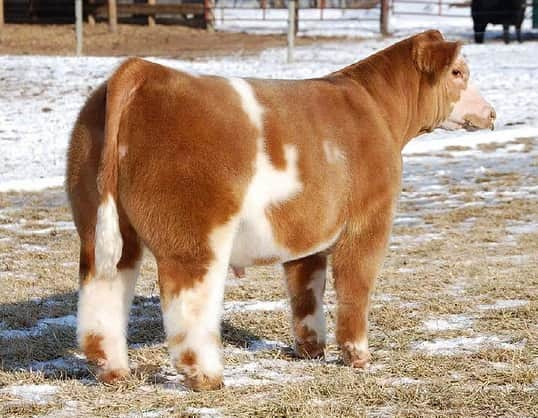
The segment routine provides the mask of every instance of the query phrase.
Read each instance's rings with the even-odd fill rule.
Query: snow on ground
[[[495,303],[491,304],[487,304],[479,305],[477,309],[484,310],[490,310],[511,309],[518,308],[529,304],[529,300],[522,300],[516,299],[514,300],[499,300],[495,301]]]
[[[58,392],[59,388],[60,387],[56,386],[45,384],[36,385],[28,384],[22,385],[16,385],[8,386],[0,390],[2,392],[11,395],[16,398],[20,399],[24,401],[31,402],[39,404],[43,404],[48,402],[54,394]]]
[[[76,327],[76,318],[73,314],[60,317],[54,318],[45,318],[37,322],[36,325],[30,328],[22,329],[12,329],[0,330],[0,338],[7,339],[36,337],[41,335],[47,331],[49,327],[53,326],[70,327]]]
[[[122,58],[82,57],[0,56],[0,75],[2,88],[0,92],[0,146],[2,150],[0,158],[0,191],[15,190],[32,190],[61,185],[65,169],[65,156],[69,134],[78,112],[89,92],[101,83],[121,61]],[[441,150],[448,146],[471,146],[471,153],[479,143],[507,142],[515,138],[538,135],[538,42],[527,42],[522,44],[505,44],[466,45],[463,50],[470,64],[473,79],[487,99],[495,106],[498,115],[497,130],[493,132],[484,131],[471,133],[436,131],[411,142],[404,151],[404,156]],[[392,43],[396,39],[370,40],[360,42],[340,42],[324,43],[297,48],[295,64],[286,64],[284,47],[265,51],[258,56],[217,58],[200,61],[186,61],[166,59],[153,60],[179,69],[207,74],[212,73],[227,76],[252,76],[270,78],[304,78],[321,76],[358,60]],[[474,152],[473,156],[488,159],[489,155]],[[522,162],[512,159],[517,166]]]
[[[473,35],[473,25],[470,13],[470,7],[451,7],[459,1],[443,2],[442,9],[442,17],[438,13],[438,5],[433,2],[427,3],[422,1],[412,4],[395,0],[393,4],[393,10],[389,18],[389,31],[397,36],[406,36],[411,33],[432,28],[439,28],[453,36],[463,36],[470,39]],[[369,38],[379,37],[379,8],[367,9],[349,9],[345,10],[328,8],[322,12],[318,9],[304,9],[299,10],[299,36],[343,36]],[[236,32],[240,31],[250,33],[262,34],[275,33],[286,33],[288,14],[287,9],[278,9],[266,10],[264,21],[262,9],[253,10],[227,9],[222,10],[219,6],[223,4],[230,6],[229,2],[217,2],[215,13],[217,30]],[[501,35],[502,27],[489,25],[486,32],[486,42],[490,39]],[[527,13],[522,28],[524,33],[532,30],[531,11],[527,7]],[[258,3],[250,3],[251,7],[259,7]],[[250,2],[242,2],[244,8]]]
[[[443,317],[439,317],[426,320],[423,323],[425,329],[432,332],[451,330],[455,330],[466,329],[472,328],[473,319],[466,315],[460,314],[454,314],[452,315],[448,315]]]
[[[524,342],[515,344],[507,342],[504,339],[494,335],[480,335],[472,337],[461,336],[452,338],[439,338],[432,341],[422,341],[414,344],[414,349],[432,355],[455,355],[473,353],[478,352],[482,349],[489,347],[494,347],[505,350],[515,350],[521,347]]]

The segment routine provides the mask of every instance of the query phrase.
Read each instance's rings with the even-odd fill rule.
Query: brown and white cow
[[[338,306],[336,337],[347,365],[364,368],[369,360],[367,333],[369,297],[387,247],[402,174],[401,150],[409,140],[424,132],[430,131],[446,120],[467,84],[469,73],[456,42],[446,42],[438,31],[428,31],[397,43],[357,63],[321,78],[297,81],[265,80],[194,76],[139,59],[128,59],[86,102],[75,125],[68,154],[67,189],[81,243],[78,340],[88,360],[98,366],[98,377],[108,383],[129,374],[125,330],[144,245],[153,253],[157,261],[163,316],[169,350],[175,367],[184,372],[188,384],[195,389],[212,389],[222,386],[220,324],[225,278],[229,264],[239,271],[246,266],[271,263],[283,263],[290,297],[297,354],[306,357],[322,356],[326,337],[322,302],[329,253],[332,257]],[[484,116],[471,108],[462,110],[477,127],[492,127],[494,114],[490,107]]]

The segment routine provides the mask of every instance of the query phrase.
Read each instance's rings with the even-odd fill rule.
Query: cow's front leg
[[[368,314],[370,294],[374,287],[374,282],[382,263],[386,250],[392,223],[392,204],[387,204],[371,213],[370,217],[364,217],[359,220],[350,222],[343,233],[333,252],[333,272],[337,297],[337,311],[336,340],[342,351],[344,363],[353,367],[363,368],[367,366],[370,358],[367,335],[368,329]]]
[[[158,257],[158,266],[164,326],[166,333],[169,352],[174,366],[184,374],[186,385],[195,390],[219,389],[223,384],[223,368],[221,346],[220,325],[225,281],[233,237],[234,225],[219,228],[210,238],[207,250],[199,250],[195,256],[187,253],[163,258]]]
[[[296,352],[300,357],[313,358],[323,356],[326,338],[326,328],[323,307],[323,297],[325,286],[327,265],[326,254],[317,254],[305,258],[285,263],[284,267],[292,311],[292,318]]]

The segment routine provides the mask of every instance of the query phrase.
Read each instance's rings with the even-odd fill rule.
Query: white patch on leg
[[[175,365],[186,350],[192,350],[196,355],[196,362],[195,367],[203,374],[210,377],[220,376],[223,371],[221,351],[216,339],[220,334],[220,326],[223,304],[225,279],[227,274],[228,262],[234,235],[237,228],[237,220],[235,219],[229,223],[214,230],[210,236],[210,244],[214,257],[204,278],[193,287],[182,291],[170,301],[163,315],[165,330],[169,339],[178,336],[185,336],[181,343],[169,347],[170,354]]]
[[[103,368],[107,370],[120,369],[128,369],[128,362],[126,338],[126,333],[130,308],[133,299],[135,286],[140,264],[139,263],[132,269],[119,270],[113,279],[99,277],[91,278],[86,284],[82,285],[79,291],[77,326],[77,334],[79,345],[84,344],[84,338],[91,334],[102,337],[101,348],[104,352],[106,357],[106,363]]]
[[[117,270],[117,264],[121,258],[123,243],[120,231],[118,214],[115,202],[110,194],[106,201],[101,204],[98,209],[95,236],[95,266],[97,278],[114,278]]]
[[[308,315],[301,320],[300,323],[312,331],[316,333],[317,341],[319,343],[324,343],[326,340],[326,325],[323,306],[323,296],[326,278],[326,269],[321,269],[314,272],[312,275],[311,281],[307,287],[307,289],[312,289],[316,301],[314,313]]]
[[[344,347],[350,351],[350,352],[361,353],[368,353],[368,341],[367,337],[364,338],[355,342],[348,342],[344,343]]]

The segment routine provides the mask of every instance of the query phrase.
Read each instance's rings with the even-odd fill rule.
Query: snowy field
[[[434,2],[425,2],[420,0],[416,3],[399,2],[395,0],[392,14],[389,19],[389,31],[395,36],[405,36],[413,32],[435,28],[441,29],[446,35],[459,37],[471,40],[473,36],[473,27],[470,15],[470,7],[455,7],[463,1],[454,0],[450,2],[443,0],[441,9],[443,16],[438,16],[438,4]],[[323,10],[323,14],[319,9],[300,9],[299,36],[343,36],[367,38],[374,38],[379,36],[379,8],[365,9],[334,9],[328,8]],[[288,11],[284,9],[266,9],[264,21],[262,10],[219,9],[219,4],[223,3],[218,1],[215,11],[216,29],[235,32],[239,31],[262,34],[275,33],[286,33],[287,27]],[[486,31],[486,41],[501,36],[502,27],[489,25]],[[532,24],[531,17],[532,13],[531,8],[527,8],[526,15],[522,28],[524,32],[530,32]],[[243,6],[259,7],[256,3],[242,2]],[[513,27],[511,37],[515,37]]]
[[[435,416],[538,416],[538,42],[506,45],[496,42],[480,46],[467,44],[463,50],[471,66],[472,78],[498,113],[497,130],[471,133],[437,131],[414,140],[405,148],[403,190],[389,253],[373,299],[371,331],[373,366],[363,374],[341,366],[334,342],[334,293],[331,282],[325,299],[329,326],[329,344],[325,361],[299,361],[292,356],[286,296],[278,268],[249,268],[245,280],[228,279],[224,318],[225,390],[203,395],[187,391],[166,360],[153,259],[146,257],[130,322],[129,339],[133,376],[118,388],[96,384],[74,344],[78,244],[62,190],[67,138],[77,113],[88,94],[120,63],[121,59],[23,56],[0,56],[0,408],[1,416],[147,416]],[[209,59],[201,61],[153,60],[176,68],[199,73],[274,78],[317,77],[352,63],[396,40],[394,39],[324,43],[296,49],[296,63],[285,64],[285,49],[267,50],[258,56]]]

